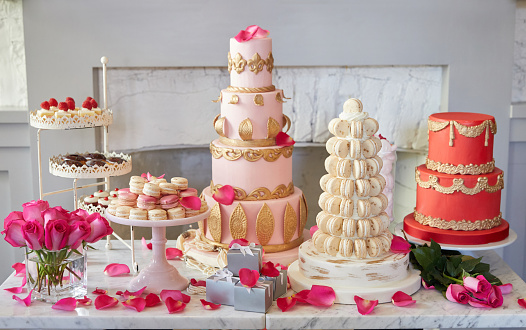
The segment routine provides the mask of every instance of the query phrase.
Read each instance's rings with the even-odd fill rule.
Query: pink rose
[[[71,249],[76,249],[80,246],[81,242],[89,236],[91,232],[91,227],[89,223],[85,221],[78,221],[71,225],[70,226],[70,232],[67,244]]]
[[[23,216],[26,221],[32,220],[36,220],[40,222],[41,225],[45,224],[42,216],[41,213],[45,210],[49,208],[49,203],[46,201],[40,200],[36,200],[38,201],[34,201],[28,202],[23,204]]]
[[[45,231],[45,245],[48,250],[53,251],[57,251],[62,249],[65,247],[68,240],[69,232],[69,226],[66,220],[62,219],[56,220],[50,220],[46,222]]]
[[[12,220],[17,220],[21,219],[24,220],[23,213],[24,212],[18,211],[12,211],[4,220],[4,229],[7,229],[7,224]]]
[[[483,275],[479,275],[476,277],[466,277],[462,280],[464,280],[464,286],[470,293],[471,291],[472,296],[478,299],[485,299],[488,295],[492,289],[492,285],[487,281]]]
[[[107,220],[98,213],[94,213],[85,218],[90,225],[91,231],[90,235],[86,238],[84,240],[89,243],[94,243],[98,241],[102,238],[113,233],[113,230],[109,224]]]
[[[446,297],[449,301],[456,302],[462,304],[467,304],[471,298],[468,291],[461,285],[457,284],[450,284],[446,292]]]
[[[42,224],[37,220],[28,220],[22,227],[23,235],[28,247],[32,250],[41,250],[44,242],[44,228]]]
[[[469,304],[474,307],[483,308],[496,308],[502,306],[503,302],[503,298],[502,293],[499,287],[497,286],[492,286],[491,290],[490,290],[488,296],[483,299],[470,298]]]
[[[81,220],[86,220],[86,219],[89,215],[90,214],[86,211],[82,209],[78,209],[70,213],[70,224],[76,220],[83,219]]]
[[[70,217],[67,211],[63,212],[61,212],[65,210],[60,207],[55,207],[57,208],[50,208],[46,210],[45,210],[41,213],[44,220],[43,226],[46,228],[48,221],[53,220],[60,220],[58,219],[66,220]]]
[[[26,246],[26,242],[23,235],[22,228],[25,224],[25,220],[21,219],[13,219],[8,222],[4,222],[4,226],[6,229],[1,233],[6,235],[5,240],[14,247],[21,247]]]

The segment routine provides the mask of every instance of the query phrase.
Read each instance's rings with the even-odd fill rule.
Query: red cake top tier
[[[429,151],[426,163],[427,168],[444,173],[451,174],[480,174],[492,172],[494,168],[493,152],[494,134],[498,131],[494,117],[489,115],[476,113],[450,112],[431,114],[428,121],[429,145]]]

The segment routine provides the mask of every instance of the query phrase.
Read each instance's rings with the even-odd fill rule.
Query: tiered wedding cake
[[[429,143],[429,151],[425,166],[421,165],[416,168],[417,198],[415,211],[404,218],[404,230],[409,236],[427,241],[432,239],[440,243],[459,245],[477,245],[501,241],[508,237],[509,225],[502,217],[500,210],[501,191],[504,185],[503,171],[495,167],[493,156],[494,135],[497,130],[495,118],[486,114],[451,112],[449,113],[437,113],[430,116],[428,121]]]
[[[276,146],[276,136],[285,128],[290,129],[290,119],[283,113],[282,108],[285,98],[283,91],[272,86],[272,73],[274,66],[274,59],[272,51],[272,40],[267,37],[268,32],[252,25],[235,38],[230,38],[230,51],[228,55],[228,69],[230,73],[231,85],[220,93],[221,114],[214,119],[214,126],[220,137],[209,144],[212,155],[212,184],[203,191],[204,198],[211,208],[211,216],[205,221],[200,223],[201,239],[215,246],[226,248],[233,239],[244,239],[262,245],[266,253],[285,251],[299,246],[303,241],[303,232],[307,217],[307,206],[302,191],[292,184],[292,158],[293,146]],[[233,186],[235,193],[235,201],[230,205],[217,203],[212,194],[225,185]]]
[[[379,174],[382,167],[382,160],[377,155],[382,146],[380,140],[374,136],[378,129],[378,122],[362,111],[362,103],[356,99],[350,99],[345,102],[343,114],[329,122],[329,130],[334,136],[326,144],[330,156],[324,161],[328,174],[321,178],[320,184],[324,192],[320,195],[319,203],[322,210],[317,217],[318,230],[314,233],[312,239],[302,244],[299,250],[299,259],[289,267],[289,275],[293,290],[298,291],[310,288],[313,284],[328,285],[335,289],[337,303],[354,304],[354,294],[366,299],[388,302],[396,291],[403,291],[408,294],[414,293],[420,286],[420,278],[418,273],[409,269],[409,254],[394,254],[390,252],[392,236],[388,229],[389,219],[385,211],[388,201],[382,192],[386,183],[384,178]]]

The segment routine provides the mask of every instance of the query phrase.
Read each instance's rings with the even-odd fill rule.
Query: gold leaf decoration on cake
[[[228,72],[231,73],[232,68],[233,64],[232,57],[231,59],[231,54],[229,51],[227,55],[228,61]]]
[[[290,98],[289,98],[284,95],[284,91],[282,91],[283,95],[283,98],[286,99],[292,99]]]
[[[269,118],[267,124],[267,138],[275,138],[277,134],[281,131],[281,128],[279,124],[274,118],[270,117]]]
[[[269,241],[273,234],[275,224],[273,215],[270,209],[265,202],[258,213],[256,221],[256,235],[261,245],[266,245]]]
[[[266,62],[266,68],[269,73],[272,73],[272,71],[274,67],[274,59],[272,53],[273,52],[269,52]]]
[[[243,72],[247,63],[247,62],[242,56],[240,53],[237,53],[233,59],[230,56],[230,52],[229,54],[229,63],[228,68],[229,66],[229,73],[233,69],[239,74]]]
[[[256,188],[252,192],[248,193],[243,189],[238,187],[233,187],[235,195],[235,200],[254,201],[258,200],[262,200],[277,199],[286,197],[292,195],[294,192],[294,186],[293,182],[289,182],[288,186],[281,184],[272,191],[265,187]],[[224,186],[219,184],[214,185],[213,180],[210,185],[212,195],[219,189]]]
[[[286,243],[290,242],[296,231],[297,227],[297,218],[295,210],[293,209],[291,205],[287,201],[287,205],[285,210],[284,219],[284,243]]]
[[[270,92],[275,90],[275,86],[273,85],[269,85],[271,86],[259,87],[252,87],[254,88],[248,87],[244,87],[228,86],[226,89],[227,91],[237,93],[259,93]]]
[[[497,182],[492,186],[488,184],[488,177],[479,177],[475,186],[471,188],[466,187],[464,184],[464,179],[458,178],[453,179],[452,185],[448,187],[442,186],[438,181],[438,177],[433,175],[429,175],[428,181],[423,181],[420,177],[420,171],[415,170],[415,179],[417,183],[421,188],[428,189],[433,189],[438,192],[444,194],[451,194],[455,192],[461,192],[467,195],[474,195],[480,193],[481,191],[485,191],[489,193],[493,193],[498,191],[504,188],[503,173],[499,174],[497,178]]]
[[[308,206],[304,194],[302,194],[300,201],[300,222],[298,228],[298,236],[300,236],[306,224],[308,216]]]
[[[264,106],[264,100],[262,95],[260,94],[256,94],[254,97],[254,104],[258,106]]]
[[[447,174],[459,174],[466,175],[464,174],[475,175],[479,175],[489,173],[494,171],[495,165],[495,161],[494,159],[488,163],[479,165],[475,164],[463,165],[465,164],[454,165],[446,163],[437,162],[426,157],[426,167],[427,169]]]
[[[229,104],[237,104],[239,102],[239,98],[238,96],[234,94],[234,95],[231,96],[231,101],[230,99]]]
[[[459,133],[464,136],[469,138],[473,138],[478,136],[485,132],[485,146],[488,146],[489,136],[489,131],[493,134],[497,134],[497,128],[496,123],[492,120],[484,120],[481,124],[473,126],[469,126],[461,124],[456,121],[452,120],[448,122],[438,122],[428,119],[428,130],[435,132],[437,132],[445,128],[450,125],[450,136],[449,145],[453,146],[454,135],[453,126],[456,128]]]
[[[246,160],[252,162],[258,161],[262,158],[268,162],[273,162],[277,160],[282,156],[286,158],[291,158],[293,151],[293,146],[281,147],[274,149],[237,149],[233,148],[221,147],[214,145],[212,142],[210,145],[210,149],[212,156],[216,159],[223,157],[230,161],[234,161],[242,157]]]
[[[208,228],[211,235],[215,242],[221,242],[221,232],[222,227],[221,222],[221,215],[220,204],[218,203],[214,203],[216,204],[212,207],[211,212],[208,218],[207,223]]]
[[[246,141],[247,140],[251,140],[252,138],[253,131],[253,127],[252,123],[249,118],[247,118],[241,122],[239,126],[239,136],[240,136],[242,140]]]
[[[222,92],[221,92],[217,100],[213,100],[212,102],[217,103],[222,101]]]
[[[204,220],[202,220],[198,222],[198,227],[200,231],[200,232],[204,234],[206,229],[205,228],[205,224]]]
[[[246,237],[247,229],[247,223],[248,221],[245,213],[241,205],[242,204],[238,204],[232,213],[230,217],[229,226],[230,232],[233,239],[240,239]]]
[[[256,75],[263,70],[264,65],[265,67],[266,61],[262,59],[258,53],[255,53],[252,58],[248,60],[247,64],[250,71],[255,73]]]
[[[222,117],[220,118],[216,117],[216,118],[214,121],[214,127],[218,135],[223,136],[225,136],[224,129],[224,124],[226,120],[226,117]],[[218,116],[220,116],[219,114]]]
[[[499,226],[501,223],[502,217],[502,213],[499,213],[499,215],[491,219],[478,220],[474,221],[460,220],[461,221],[453,220],[446,220],[439,218],[435,218],[430,216],[426,216],[420,213],[415,210],[414,215],[415,221],[419,222],[420,224],[428,226],[445,230],[466,231],[483,230],[487,230]]]
[[[285,103],[287,102],[283,100],[281,92],[277,92],[279,93],[276,93],[276,97],[275,97],[277,102],[281,103]]]
[[[287,127],[285,128],[287,129],[283,132],[287,133],[291,127],[291,121],[289,117],[284,114],[283,117],[283,128]]]

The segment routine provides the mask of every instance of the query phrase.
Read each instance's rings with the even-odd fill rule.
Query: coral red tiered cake
[[[501,191],[504,185],[503,171],[495,167],[493,156],[493,142],[497,129],[494,117],[485,114],[452,112],[453,113],[438,113],[430,116],[428,121],[429,139],[429,151],[426,164],[416,167],[417,197],[415,211],[404,218],[404,231],[412,237],[426,241],[433,239],[439,243],[458,245],[477,245],[498,242],[508,237],[509,225],[502,217],[500,210]]]

